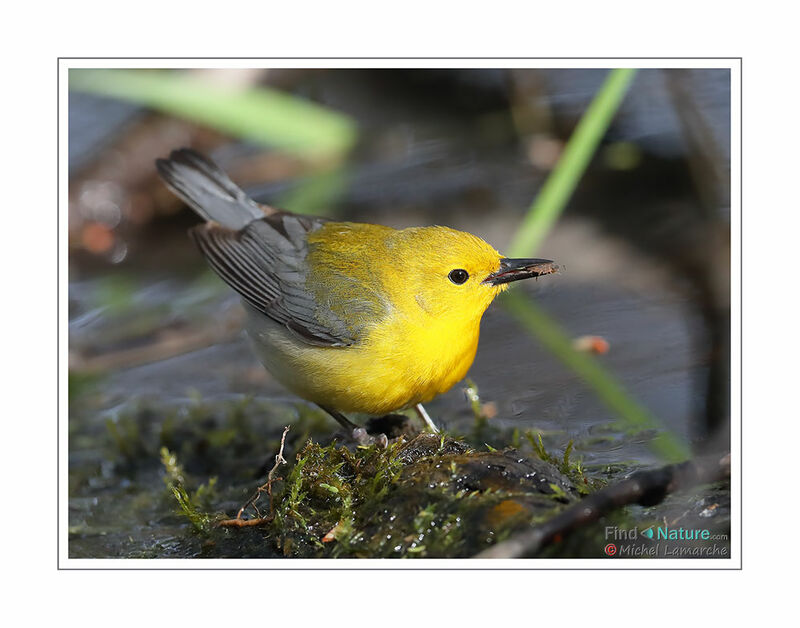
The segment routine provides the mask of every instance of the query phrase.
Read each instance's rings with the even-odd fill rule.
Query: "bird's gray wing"
[[[312,345],[325,346],[347,346],[356,342],[343,321],[326,311],[323,324],[317,315],[320,306],[305,287],[308,246],[307,235],[324,223],[321,219],[281,212],[277,212],[258,220],[254,220],[238,231],[210,223],[193,228],[190,232],[205,257],[220,277],[242,296],[249,305],[289,329],[300,339]]]

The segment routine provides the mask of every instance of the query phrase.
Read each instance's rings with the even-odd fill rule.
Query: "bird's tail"
[[[192,149],[183,148],[171,152],[169,159],[156,159],[156,167],[161,177],[170,189],[207,221],[214,221],[228,228],[239,230],[254,220],[265,217],[265,210],[246,195],[244,191],[233,182],[224,171],[209,159]]]

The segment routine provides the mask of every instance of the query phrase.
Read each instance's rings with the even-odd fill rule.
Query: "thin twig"
[[[636,472],[621,482],[607,487],[585,498],[551,519],[528,531],[521,533],[478,554],[475,558],[510,558],[533,557],[550,544],[564,539],[570,533],[599,519],[606,514],[625,505],[636,503],[648,506],[660,503],[666,495],[698,485],[710,483],[730,477],[730,453],[720,459],[716,456],[710,456],[653,470]]]
[[[266,483],[258,487],[252,495],[239,510],[235,518],[221,521],[217,524],[221,526],[238,527],[244,527],[262,524],[268,522],[272,519],[273,509],[272,482],[283,479],[274,477],[275,472],[281,464],[288,464],[283,455],[286,436],[291,426],[286,426],[282,434],[279,452],[275,457],[275,463],[272,469],[269,471]],[[266,517],[262,517],[256,505],[261,494],[266,491],[268,493],[270,506],[270,514]],[[244,520],[242,516],[245,510],[252,506],[257,513],[258,517],[254,519]]]

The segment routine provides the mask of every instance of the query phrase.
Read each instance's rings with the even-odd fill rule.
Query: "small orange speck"
[[[609,343],[603,337],[587,335],[576,338],[573,342],[573,346],[576,350],[601,355],[606,353],[609,351],[610,347]]]
[[[331,542],[336,540],[336,536],[340,529],[341,522],[340,522],[324,535],[321,540],[324,544],[325,543]]]

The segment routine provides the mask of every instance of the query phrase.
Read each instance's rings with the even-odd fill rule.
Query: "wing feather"
[[[306,288],[306,269],[308,250],[308,235],[324,223],[323,219],[286,213],[258,205],[213,162],[192,149],[180,149],[172,152],[169,159],[159,159],[156,163],[159,173],[169,187],[209,223],[190,230],[191,235],[215,272],[244,298],[250,306],[283,325],[307,343],[323,346],[346,346],[354,343],[356,334],[325,304],[318,304]]]
[[[305,266],[308,250],[307,235],[323,221],[281,212],[256,220],[237,231],[210,222],[192,229],[190,233],[213,269],[227,283],[252,307],[286,327],[307,343],[322,346],[349,346],[357,340],[348,332],[344,323],[327,310],[322,323],[317,315],[320,306],[305,287],[306,272]]]

